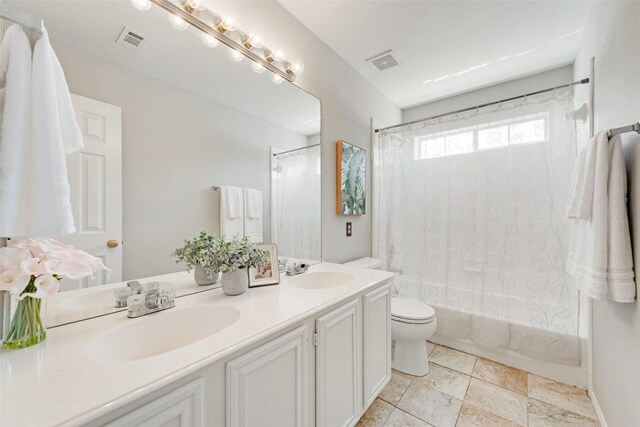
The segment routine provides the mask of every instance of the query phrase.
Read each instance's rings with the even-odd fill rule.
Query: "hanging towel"
[[[228,186],[222,186],[220,192],[220,233],[222,236],[233,237],[237,236],[242,237],[244,234],[244,204],[243,189],[238,187]]]
[[[596,153],[596,147],[603,144],[606,146],[608,142],[608,137],[606,132],[602,132],[596,138],[592,138],[584,149],[580,153],[574,170],[573,175],[569,198],[565,212],[565,217],[571,219],[581,219],[588,220],[591,215],[591,210],[593,202],[593,195],[595,179]]]
[[[245,207],[244,224],[244,232],[251,242],[255,243],[259,243],[263,242],[262,217],[262,192],[258,190],[250,188],[244,188]]]
[[[0,76],[4,87],[0,94],[0,105],[2,121],[0,141],[0,236],[15,237],[28,234],[28,214],[30,210],[28,204],[28,181],[31,170],[29,163],[30,130],[31,72],[32,65],[30,44],[24,31],[19,25],[12,25],[6,32],[0,48]]]
[[[585,208],[591,212],[588,220],[572,219],[570,243],[567,265],[567,271],[576,278],[577,287],[595,300],[606,298],[618,302],[634,302],[636,294],[630,236],[626,204],[626,173],[620,140],[620,136],[614,136],[609,142],[605,132],[595,136],[595,158],[592,202],[590,207],[587,203]]]
[[[67,84],[60,64],[51,46],[46,29],[43,29],[43,34],[35,45],[33,55],[31,105],[31,134],[32,140],[30,162],[30,218],[29,235],[34,236],[58,236],[76,232],[70,202],[70,189],[67,174],[65,154],[73,153],[83,147],[82,134],[77,124]]]

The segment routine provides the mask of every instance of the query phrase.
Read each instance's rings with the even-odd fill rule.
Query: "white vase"
[[[194,279],[197,284],[202,286],[214,284],[219,278],[220,273],[216,273],[212,276],[209,276],[205,269],[200,264],[196,264],[194,271]]]
[[[247,268],[243,268],[233,272],[226,272],[222,274],[222,281],[221,285],[223,292],[227,295],[239,295],[244,293],[248,290],[249,278],[248,272]]]

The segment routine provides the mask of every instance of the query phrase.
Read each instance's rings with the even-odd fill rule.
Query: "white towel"
[[[241,238],[244,234],[244,198],[242,188],[229,186],[222,186],[220,192],[220,233],[222,236],[233,237],[237,236]]]
[[[618,302],[634,302],[636,294],[630,236],[626,204],[626,172],[621,146],[620,137],[616,136],[609,142],[605,132],[596,136],[593,194],[591,206],[586,205],[586,209],[591,212],[589,220],[573,219],[571,226],[571,235],[567,266],[567,271],[576,278],[577,287],[595,300],[606,298]]]
[[[262,215],[262,192],[258,190],[249,188],[245,188],[244,191],[245,206],[244,225],[244,233],[252,243],[259,243],[263,242]]]
[[[30,220],[29,235],[34,236],[58,236],[76,232],[70,202],[70,194],[65,155],[76,151],[83,147],[82,134],[77,124],[68,89],[61,66],[51,46],[46,30],[43,30],[43,34],[35,45],[33,55],[31,106],[31,132],[32,140],[30,162],[31,177],[30,182]]]
[[[2,119],[0,146],[0,236],[14,237],[28,235],[28,194],[27,190],[29,177],[33,170],[29,164],[31,80],[31,47],[24,31],[19,25],[13,25],[6,31],[0,50],[0,76],[5,86],[1,95],[0,104]]]
[[[591,139],[580,153],[575,167],[574,168],[570,193],[565,212],[565,217],[572,219],[589,219],[591,215],[591,210],[593,202],[593,193],[595,180],[596,148],[599,144],[607,146],[608,137],[606,132],[602,132],[595,137]]]

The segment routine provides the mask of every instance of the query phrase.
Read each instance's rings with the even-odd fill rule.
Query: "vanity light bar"
[[[281,61],[274,60],[274,51],[264,47],[259,48],[265,53],[265,57],[260,55],[250,48],[244,46],[252,46],[245,41],[251,36],[238,30],[232,31],[241,35],[242,42],[237,41],[218,30],[219,23],[224,22],[223,18],[217,15],[208,9],[203,10],[214,17],[214,27],[195,16],[195,14],[201,11],[187,6],[181,7],[168,0],[148,0],[170,13],[181,18],[186,22],[204,33],[210,35],[228,47],[237,51],[277,75],[290,82],[294,82],[296,77],[295,69],[296,65],[281,58],[275,58]],[[278,67],[277,64],[283,64],[283,68]]]

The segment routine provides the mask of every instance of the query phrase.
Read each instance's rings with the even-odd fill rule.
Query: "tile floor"
[[[590,399],[583,390],[535,375],[488,360],[445,347],[428,343],[430,355],[430,373],[423,377],[414,377],[394,370],[390,382],[360,420],[357,427],[501,427],[522,426],[537,427],[600,426]]]

